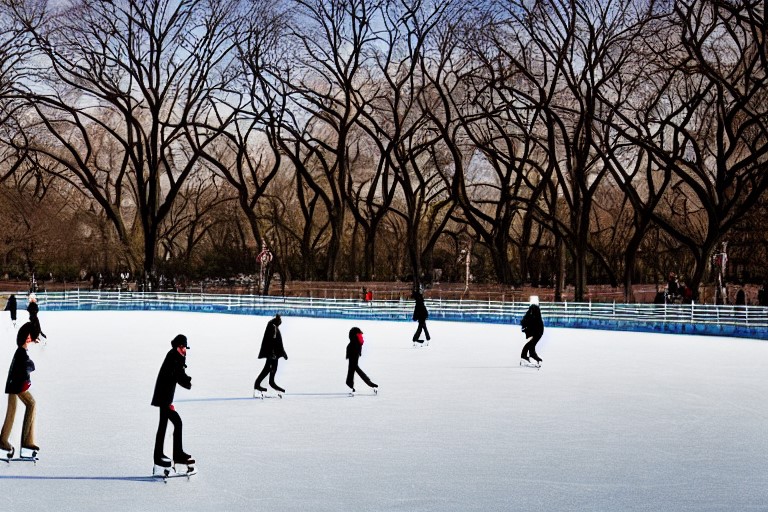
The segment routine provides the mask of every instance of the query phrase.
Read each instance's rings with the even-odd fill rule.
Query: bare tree
[[[455,204],[437,170],[441,156],[440,139],[430,124],[430,115],[424,108],[427,82],[422,70],[422,61],[429,45],[436,41],[434,35],[452,14],[454,2],[417,1],[407,5],[396,2],[390,3],[382,12],[381,22],[385,29],[380,32],[374,51],[373,78],[369,108],[362,112],[360,124],[375,145],[378,158],[369,177],[355,185],[348,195],[353,201],[350,207],[366,236],[364,247],[366,265],[365,276],[369,276],[374,264],[375,238],[388,213],[394,213],[402,218],[406,226],[405,244],[414,280],[418,281],[423,272],[432,268],[431,256],[437,241],[449,220]]]
[[[237,200],[230,188],[225,186],[222,179],[213,174],[205,176],[201,172],[186,181],[184,188],[180,191],[172,209],[161,228],[158,239],[162,249],[160,260],[164,262],[180,262],[182,267],[191,268],[195,251],[215,225],[228,221],[228,216],[220,212],[226,210],[222,206]]]
[[[649,63],[646,75],[654,78],[645,82],[648,100],[642,107],[648,112],[647,122],[637,123],[633,113],[627,113],[621,120],[632,128],[623,133],[627,138],[647,151],[658,167],[668,174],[669,185],[662,203],[653,209],[653,221],[687,247],[695,261],[689,284],[696,294],[707,271],[711,254],[728,231],[743,219],[768,187],[768,135],[766,89],[767,77],[765,37],[764,3],[755,1],[733,2],[675,2],[674,16],[670,19],[668,41],[658,59]],[[655,41],[648,46],[657,49]]]
[[[30,135],[14,142],[55,162],[50,168],[60,177],[83,188],[104,211],[130,255],[131,267],[153,271],[159,231],[186,179],[197,170],[201,150],[218,131],[191,133],[190,125],[207,117],[207,96],[218,82],[227,78],[221,69],[229,65],[232,46],[231,32],[237,24],[238,0],[193,0],[177,2],[169,0],[122,0],[113,2],[80,1],[64,4],[19,3],[12,8],[17,23],[23,24],[38,65],[34,79],[28,87],[15,86],[15,91],[34,111],[25,129]],[[140,251],[133,249],[132,230],[141,238]]]
[[[321,0],[295,0],[296,22],[293,26],[291,39],[294,49],[295,71],[282,74],[284,86],[289,95],[289,112],[281,126],[280,146],[301,177],[297,184],[305,187],[310,199],[304,205],[317,205],[318,199],[325,210],[330,230],[327,248],[326,270],[328,279],[334,280],[339,273],[342,242],[347,221],[350,172],[354,172],[354,152],[349,149],[354,144],[351,135],[365,105],[363,90],[368,81],[365,65],[367,58],[364,50],[376,39],[371,20],[381,8],[382,0],[341,0],[328,3]],[[299,197],[305,198],[305,190],[301,190]]]
[[[203,150],[203,156],[210,166],[230,184],[236,192],[238,203],[249,225],[255,245],[266,242],[264,234],[267,229],[258,211],[258,203],[267,193],[268,187],[278,173],[292,171],[285,168],[277,139],[286,107],[287,97],[278,76],[287,66],[285,55],[287,48],[283,40],[287,30],[289,18],[283,3],[278,0],[253,6],[238,33],[234,37],[237,71],[230,82],[222,84],[222,89],[211,101],[212,119],[216,126],[223,126],[216,141]],[[272,248],[275,266],[282,269],[282,256]],[[264,291],[268,291],[269,275]]]

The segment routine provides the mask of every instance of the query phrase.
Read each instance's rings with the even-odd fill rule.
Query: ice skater
[[[537,354],[535,349],[536,345],[543,335],[544,327],[539,306],[539,301],[538,296],[531,296],[530,301],[530,305],[521,322],[521,329],[525,334],[527,342],[522,349],[520,365],[524,365],[530,363],[531,356],[535,362],[535,366],[540,366],[542,361]]]
[[[9,439],[16,413],[17,401],[21,400],[25,408],[21,439],[21,450],[20,454],[22,458],[35,458],[40,449],[35,443],[35,429],[36,403],[34,398],[29,391],[31,384],[30,373],[35,370],[35,366],[28,354],[29,345],[37,342],[33,337],[34,326],[28,322],[21,326],[17,334],[16,342],[18,347],[13,357],[9,370],[5,391],[8,395],[8,401],[5,419],[0,434],[0,448],[7,453],[8,459],[12,459],[16,449],[10,444]]]
[[[7,302],[4,310],[10,312],[10,316],[12,323],[13,327],[16,327],[17,313],[17,300],[14,294],[11,294]]]
[[[261,386],[261,382],[269,375],[269,386],[280,393],[284,393],[286,391],[275,383],[275,377],[278,367],[278,362],[281,357],[288,361],[288,357],[284,349],[282,338],[279,328],[282,322],[281,317],[278,313],[275,317],[268,322],[265,330],[258,358],[266,360],[263,368],[254,383],[254,398],[263,397],[263,393],[268,390]]]
[[[413,320],[418,322],[418,326],[412,340],[415,346],[416,343],[423,344],[425,343],[420,337],[423,329],[426,339],[426,344],[428,345],[431,338],[428,330],[426,324],[429,314],[424,302],[424,298],[420,289],[416,288],[413,292],[412,296],[416,301],[412,318]]]
[[[31,293],[29,294],[27,310],[29,314],[29,321],[34,327],[33,337],[35,340],[39,340],[40,335],[47,340],[47,336],[42,331],[38,317],[39,308],[37,302],[36,293]]]
[[[186,374],[186,353],[189,348],[186,336],[179,334],[171,342],[172,348],[166,355],[158,374],[151,405],[159,408],[159,422],[156,437],[154,452],[154,464],[163,470],[171,466],[171,460],[164,455],[164,443],[167,425],[169,419],[174,426],[173,439],[173,462],[188,465],[188,471],[192,471],[192,465],[196,462],[190,455],[184,452],[182,444],[182,421],[173,404],[174,395],[177,384],[187,389],[192,389],[191,377]]]
[[[359,359],[362,354],[362,347],[364,343],[363,332],[357,327],[353,327],[349,332],[349,343],[346,348],[346,357],[349,361],[348,366],[348,371],[346,381],[346,385],[351,389],[353,394],[355,392],[354,383],[354,376],[356,372],[365,383],[377,392],[378,385],[372,382],[359,366]]]

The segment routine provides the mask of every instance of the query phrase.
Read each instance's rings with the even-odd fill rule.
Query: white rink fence
[[[41,311],[69,311],[78,310],[107,311],[133,310],[146,311],[153,310],[222,313],[271,316],[278,313],[284,316],[402,321],[411,321],[414,302],[410,300],[375,300],[368,302],[352,299],[320,298],[154,292],[74,291],[36,293]],[[610,303],[542,302],[540,306],[546,327],[556,327],[723,336],[768,339],[768,308],[755,306],[712,305],[702,304],[636,304]],[[526,302],[476,301],[426,299],[430,320],[495,323],[518,325],[529,306]],[[20,309],[26,307],[24,292],[18,293]]]

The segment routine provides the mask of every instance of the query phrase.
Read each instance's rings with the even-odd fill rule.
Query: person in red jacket
[[[21,442],[22,449],[21,456],[35,457],[40,449],[35,443],[35,435],[34,428],[35,420],[36,402],[29,390],[31,383],[30,373],[35,370],[35,365],[28,355],[27,350],[30,344],[38,341],[33,337],[35,328],[32,323],[28,322],[21,326],[17,334],[17,348],[11,363],[6,384],[5,391],[8,395],[8,403],[5,420],[0,433],[0,449],[7,452],[8,458],[12,458],[16,449],[10,444],[9,439],[16,413],[17,400],[21,400],[25,407],[25,413],[23,422]],[[25,455],[24,450],[31,452]]]
[[[174,426],[173,439],[173,461],[191,467],[195,461],[190,455],[184,452],[182,445],[182,421],[173,404],[174,395],[177,384],[187,389],[191,389],[191,377],[186,374],[186,353],[189,348],[186,336],[179,334],[171,342],[172,348],[166,355],[158,374],[151,404],[159,408],[159,423],[156,437],[154,453],[154,464],[163,468],[171,467],[171,460],[164,455],[164,443],[167,425],[169,419]]]
[[[349,342],[346,348],[346,357],[349,361],[346,385],[351,388],[353,393],[355,392],[354,383],[354,376],[356,372],[367,385],[376,390],[379,386],[372,382],[369,377],[365,374],[359,366],[359,359],[362,354],[362,347],[364,343],[363,332],[357,327],[353,327],[349,332]]]

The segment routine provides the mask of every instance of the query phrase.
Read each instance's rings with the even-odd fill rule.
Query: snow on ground
[[[739,511],[768,509],[768,411],[765,384],[768,343],[753,340],[558,329],[548,329],[538,347],[545,364],[540,371],[518,367],[523,338],[518,326],[428,322],[433,339],[430,348],[413,349],[410,340],[416,323],[285,318],[281,328],[290,360],[281,362],[277,382],[288,390],[284,399],[253,400],[251,387],[264,362],[256,359],[267,317],[159,312],[42,312],[40,318],[50,342],[29,349],[36,366],[31,389],[38,403],[37,440],[42,449],[39,463],[0,463],[3,511],[255,511],[532,511]],[[194,378],[191,391],[178,388],[175,403],[184,423],[184,448],[198,460],[199,475],[166,483],[150,478],[158,411],[149,405],[157,372],[172,338],[180,332],[189,336],[188,373]],[[348,329],[357,323],[366,334],[361,366],[381,388],[379,396],[347,397],[345,349]],[[15,333],[3,317],[0,371],[4,377],[13,353]],[[18,446],[23,413],[20,405],[11,441]],[[170,424],[165,453],[171,456]]]

